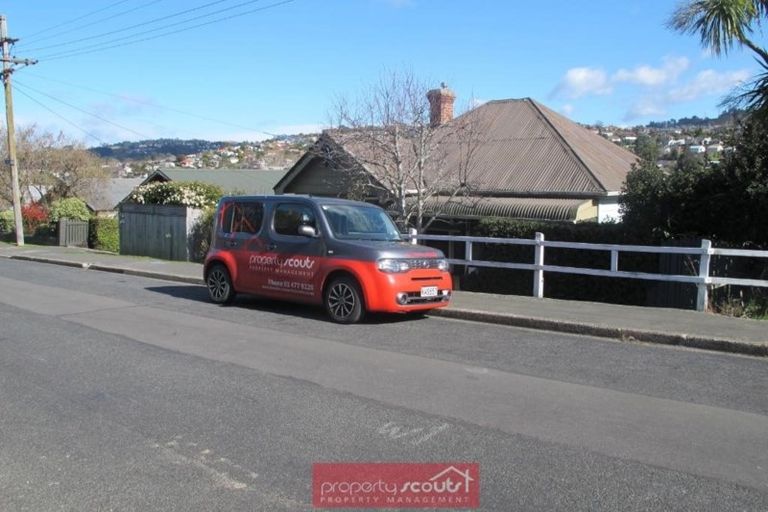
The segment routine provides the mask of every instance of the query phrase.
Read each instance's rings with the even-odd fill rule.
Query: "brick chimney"
[[[455,94],[448,88],[445,83],[441,83],[441,88],[428,91],[427,96],[430,103],[430,126],[435,127],[453,120],[453,107],[455,98]]]

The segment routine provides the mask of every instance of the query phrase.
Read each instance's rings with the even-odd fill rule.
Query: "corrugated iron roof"
[[[439,128],[437,136],[444,154],[435,158],[444,170],[468,168],[466,179],[473,191],[491,193],[508,193],[557,196],[564,195],[599,196],[611,191],[619,191],[632,165],[638,160],[634,154],[608,141],[531,99],[527,98],[490,101],[468,112]],[[375,154],[369,137],[378,132],[375,127],[364,132],[359,130],[333,130],[325,132],[327,136],[351,155],[382,183],[387,183],[384,171],[376,162],[391,160],[385,153]],[[412,164],[414,155],[407,152],[402,154],[406,167]],[[379,129],[382,137],[386,137],[387,132]],[[471,147],[472,158],[466,156]],[[468,137],[476,141],[467,143]]]
[[[592,200],[565,199],[515,198],[463,198],[433,198],[426,201],[425,208],[426,212],[438,212],[439,217],[463,218],[504,217],[535,220],[573,221],[580,220],[580,209],[592,206]]]
[[[285,175],[286,170],[231,169],[176,169],[172,168],[156,171],[148,176],[144,183],[158,180],[183,181],[198,181],[220,186],[227,193],[235,191],[241,191],[250,195],[272,194],[274,185]]]
[[[631,166],[637,159],[633,154],[530,99],[498,100],[489,102],[466,113],[452,122],[474,125],[472,129],[477,132],[477,147],[473,158],[469,163],[470,169],[468,180],[477,183],[478,190],[526,193],[568,193],[599,194],[620,189]],[[448,165],[460,165],[462,156],[459,151],[449,151]]]

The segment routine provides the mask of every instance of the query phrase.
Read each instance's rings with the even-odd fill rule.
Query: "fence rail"
[[[695,284],[697,288],[696,310],[706,311],[710,287],[727,285],[761,287],[768,287],[768,280],[710,276],[711,256],[721,256],[768,259],[768,251],[713,248],[710,240],[702,240],[700,247],[679,247],[601,244],[551,241],[546,241],[543,233],[536,233],[535,239],[510,239],[500,238],[418,234],[411,232],[410,237],[412,243],[416,244],[419,240],[456,242],[465,243],[464,259],[449,258],[450,263],[468,268],[476,267],[499,268],[533,271],[533,296],[540,298],[544,297],[544,278],[546,272],[646,280]],[[619,270],[620,253],[678,254],[698,257],[698,275],[650,273]],[[610,252],[610,269],[559,266],[545,264],[545,248],[553,248]],[[533,263],[521,263],[480,260],[473,257],[474,244],[524,245],[534,247]]]

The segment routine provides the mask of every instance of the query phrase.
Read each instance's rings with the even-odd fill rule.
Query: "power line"
[[[29,38],[66,25],[94,15],[126,2],[129,0],[121,0],[102,8],[88,13],[84,15],[78,17],[58,24],[39,31],[29,35],[25,37]]]
[[[260,8],[254,9],[203,23],[198,24],[153,36],[126,42],[83,51],[76,49],[69,52],[65,52],[41,57],[39,60],[49,61],[92,53],[129,45],[152,40],[205,26],[262,11],[290,3],[296,0],[284,0]]]
[[[57,102],[65,105],[80,112],[98,119],[102,121],[126,131],[127,131],[146,139],[151,138],[143,134],[125,126],[121,125],[92,112],[90,112],[49,94],[36,89],[24,84],[20,84],[24,88],[32,91],[36,93],[47,97]],[[18,79],[15,83],[19,84]]]
[[[31,73],[26,73],[26,76],[33,77],[49,81],[108,96],[131,102],[185,115],[203,120],[246,130],[253,132],[265,134],[273,137],[277,137],[277,134],[230,122],[204,116],[153,102],[143,101],[133,98],[96,89],[86,86],[47,77]]]
[[[89,137],[98,141],[103,144],[107,144],[108,143],[98,137],[52,109],[29,94],[22,88],[18,88],[18,83],[17,81],[13,88],[19,93],[23,95],[43,108],[70,125],[81,131]]]
[[[158,3],[164,0],[153,0],[146,3],[125,11],[97,20],[87,24],[75,27],[71,29],[54,34],[38,40],[36,41],[44,41],[56,37],[60,35],[82,30],[84,28],[92,26],[130,13],[151,5]],[[60,46],[60,44],[53,45],[49,45],[41,48],[48,48]],[[41,49],[40,47],[27,50],[25,46],[25,51],[35,51]],[[21,43],[27,45],[28,43]]]
[[[187,14],[231,0],[217,0],[199,6],[156,18],[119,29],[77,39],[63,42],[58,44],[34,48],[26,51],[35,51],[74,44],[80,42],[106,37],[115,34],[150,25],[173,18]],[[260,0],[252,0],[246,3],[252,3]],[[150,3],[155,3],[161,0],[155,0]],[[153,30],[160,30],[167,27],[162,27],[158,29]],[[133,35],[139,35],[145,32],[141,32]],[[216,12],[209,14],[218,14]],[[105,43],[113,42],[112,40]]]

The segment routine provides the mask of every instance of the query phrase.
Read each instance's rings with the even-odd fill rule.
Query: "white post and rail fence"
[[[419,241],[440,241],[464,244],[464,259],[449,258],[451,265],[462,265],[466,268],[481,267],[533,271],[533,297],[544,298],[545,274],[549,272],[580,275],[634,279],[695,284],[697,288],[696,310],[706,311],[711,287],[728,285],[750,287],[768,287],[768,280],[710,276],[711,257],[718,256],[768,259],[768,251],[714,248],[710,240],[702,240],[700,247],[680,247],[600,244],[551,241],[546,241],[543,233],[536,233],[535,239],[513,239],[480,237],[418,234],[412,231],[410,235],[411,242],[415,244]],[[687,255],[698,259],[698,275],[665,274],[619,270],[620,257],[621,253],[639,253],[676,255]],[[594,251],[605,251],[610,253],[610,269],[558,266],[545,264],[545,250],[551,248]],[[491,244],[533,246],[534,256],[532,263],[523,263],[481,260],[474,257],[473,248],[475,244]]]

